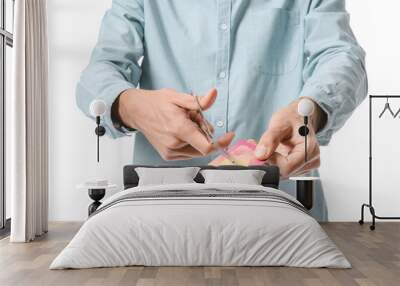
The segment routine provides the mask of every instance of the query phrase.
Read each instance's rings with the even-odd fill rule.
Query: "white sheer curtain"
[[[7,143],[6,147],[7,153],[6,162],[7,166],[6,179],[11,192],[11,233],[10,242],[27,242],[47,232],[48,222],[48,117],[47,107],[48,87],[48,57],[46,0],[16,0],[15,5],[15,13],[13,89],[10,98],[6,99],[10,101],[10,108],[6,114],[7,126],[6,137]]]

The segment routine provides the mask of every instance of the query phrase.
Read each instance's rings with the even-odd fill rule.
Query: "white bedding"
[[[106,267],[134,265],[157,266],[192,266],[196,265],[233,266],[280,266],[350,268],[350,264],[341,252],[312,217],[298,208],[274,199],[235,197],[193,197],[145,198],[117,201],[122,198],[138,192],[175,190],[204,192],[208,190],[227,191],[253,190],[263,191],[274,196],[285,198],[299,205],[294,198],[278,190],[255,185],[205,184],[192,184],[135,187],[115,194],[104,202],[98,213],[88,219],[68,245],[51,264],[50,269]]]

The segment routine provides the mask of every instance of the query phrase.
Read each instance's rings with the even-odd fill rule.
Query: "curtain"
[[[8,180],[11,194],[11,231],[10,242],[27,242],[32,240],[46,232],[48,228],[48,114],[47,109],[48,87],[48,57],[46,0],[19,0],[15,2],[14,43],[14,63],[12,91],[9,101],[10,108],[6,114],[7,126],[6,135],[7,165],[6,180]]]

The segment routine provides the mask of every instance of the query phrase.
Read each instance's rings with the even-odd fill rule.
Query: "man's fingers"
[[[200,157],[204,155],[190,145],[188,145],[184,147],[176,150],[170,150],[171,153],[178,158],[184,158],[188,159],[198,157]]]
[[[202,110],[206,110],[212,106],[216,99],[217,95],[217,90],[215,89],[211,89],[206,95],[202,96],[198,96],[198,99],[199,103],[198,105],[197,101],[194,95],[187,94],[183,93],[179,93],[177,92],[171,95],[171,99],[173,103],[180,107],[189,110],[199,111],[199,105],[200,104]]]
[[[320,156],[319,145],[315,142],[311,142],[308,149],[308,158],[307,162],[304,162],[302,166],[292,172],[295,174],[303,174],[308,172],[319,167],[320,165]],[[303,156],[303,161],[305,158],[305,156]],[[303,154],[304,152],[304,147],[303,149]],[[300,146],[300,148],[302,147],[304,146]]]
[[[235,133],[233,132],[229,132],[222,136],[221,138],[217,139],[216,143],[214,144],[216,149],[224,149],[228,147],[231,143],[235,136]]]
[[[200,96],[199,99],[200,104],[202,109],[205,110],[209,109],[214,103],[216,99],[217,95],[217,90],[214,88],[213,88],[204,96]]]
[[[192,121],[196,122],[202,129],[207,130],[207,127],[209,131],[213,134],[215,130],[211,123],[210,123],[206,120],[196,111],[190,111],[189,113],[189,117],[190,117]]]
[[[231,143],[234,138],[235,134],[233,132],[229,132],[224,135],[216,140],[216,141],[212,146],[209,153],[228,147]],[[187,156],[195,157],[202,156],[202,154],[197,150],[191,146],[189,145],[188,145],[184,147],[177,150],[172,150],[175,152],[180,155]]]
[[[204,156],[204,154],[203,154],[192,146],[191,145],[187,145],[183,147],[178,149],[169,149],[165,152],[165,156],[167,160],[183,160]],[[222,148],[226,148],[232,141],[234,137],[234,133],[231,132],[226,134],[222,137],[218,139],[216,143],[211,145],[211,147],[209,153],[216,151],[217,151]]]
[[[288,154],[287,159],[287,163],[283,168],[282,172],[284,176],[288,176],[294,173],[298,170],[301,170],[307,164],[305,161],[305,155],[304,146],[302,145],[298,145]],[[310,147],[308,150],[308,159],[311,160],[315,158],[317,154],[313,151],[314,147]]]
[[[303,165],[304,161],[304,158],[302,162],[301,159],[301,154],[296,152],[292,153],[291,157],[289,159],[289,155],[284,155],[280,153],[276,152],[275,152],[269,157],[270,158],[266,161],[272,165],[275,165],[279,167],[281,176],[283,178],[287,178],[291,175],[293,171],[299,168]]]
[[[260,160],[266,160],[271,156],[273,155],[281,141],[286,135],[286,132],[282,132],[282,130],[269,129],[264,133],[260,139],[256,149],[255,152],[255,156]]]
[[[188,120],[183,124],[182,124],[178,134],[177,133],[178,138],[186,142],[190,145],[192,146],[202,154],[205,155],[209,154],[212,150],[213,148],[212,143],[207,139],[205,134],[204,133],[199,127],[197,124],[190,120]]]
[[[284,178],[287,178],[292,175],[299,172],[307,167],[314,167],[314,162],[319,164],[319,150],[318,145],[309,147],[308,152],[309,161],[305,162],[305,158],[304,145],[300,144],[295,146],[295,148],[286,156],[283,155],[277,152],[273,153],[270,157],[267,162],[273,165],[277,165],[280,169],[281,176]],[[314,160],[318,159],[317,161]]]
[[[289,176],[286,172],[285,170],[288,162],[287,157],[277,152],[275,152],[268,158],[269,159],[265,162],[271,165],[274,165],[279,167],[281,177],[283,178],[287,178]]]
[[[191,145],[187,145],[183,147],[178,149],[168,150],[169,158],[169,160],[183,160],[198,157],[200,157],[204,155],[192,146]],[[230,144],[234,137],[234,133],[231,132],[226,134],[223,137],[219,138],[215,144],[212,144],[212,149],[211,147],[210,152],[216,151],[222,148],[226,148]]]
[[[320,159],[321,158],[317,157],[311,161],[307,162],[307,164],[303,166],[298,170],[297,170],[291,175],[295,176],[298,176],[303,175],[310,172],[311,171],[316,169],[319,168],[320,164]]]
[[[191,159],[191,158],[203,156],[199,151],[195,149],[191,146],[186,143],[182,146],[181,147],[170,145],[168,146],[164,144],[159,144],[159,141],[155,141],[156,139],[150,136],[146,137],[149,141],[156,149],[162,158],[167,161],[184,160]],[[164,142],[173,141],[181,141],[181,140],[174,138],[165,138]],[[155,142],[154,144],[151,142]]]

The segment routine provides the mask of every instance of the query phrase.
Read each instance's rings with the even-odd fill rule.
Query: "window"
[[[4,235],[4,233],[9,232],[10,218],[9,201],[10,195],[6,193],[5,184],[5,126],[5,102],[6,96],[11,90],[11,76],[12,58],[13,36],[14,8],[14,0],[0,0],[0,236]]]

